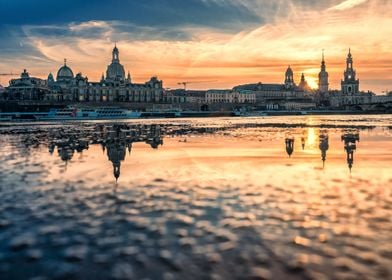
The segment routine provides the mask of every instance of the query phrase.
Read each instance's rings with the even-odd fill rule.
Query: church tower
[[[124,82],[125,78],[125,71],[123,65],[121,65],[119,55],[119,51],[116,45],[115,46],[112,52],[112,63],[108,66],[106,74],[106,79],[107,81],[116,82]]]
[[[300,90],[301,89],[303,91],[309,91],[310,89],[310,88],[305,78],[304,73],[302,73],[300,82],[298,86]]]
[[[328,78],[329,80],[329,75],[327,71],[326,70],[326,66],[324,56],[324,50],[322,54],[321,70],[319,74],[319,84],[318,82],[319,92],[323,94],[324,94],[328,93],[329,87],[329,83]]]
[[[354,95],[359,93],[359,81],[356,77],[356,72],[353,67],[353,60],[350,48],[349,51],[346,62],[346,69],[344,73],[344,81],[343,79],[341,83],[342,93],[344,95]]]
[[[286,89],[292,89],[295,85],[294,80],[294,76],[293,71],[289,65],[287,71],[286,69],[285,78],[285,85]]]

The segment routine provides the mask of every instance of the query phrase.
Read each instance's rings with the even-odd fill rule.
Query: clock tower
[[[349,50],[348,57],[347,56],[346,65],[346,69],[344,73],[344,81],[343,79],[341,83],[342,93],[344,95],[354,95],[359,93],[359,81],[356,77],[356,72],[353,68],[353,60],[350,48]]]
[[[322,55],[321,70],[319,74],[319,80],[318,84],[319,88],[319,92],[323,94],[327,94],[329,89],[329,82],[328,80],[329,76],[327,71],[326,70],[326,66],[324,56],[324,49]]]

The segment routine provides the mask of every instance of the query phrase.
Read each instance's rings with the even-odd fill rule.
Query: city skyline
[[[11,2],[1,0],[1,4],[8,4],[0,13],[0,29],[5,40],[1,43],[0,68],[2,73],[12,72],[18,75],[25,67],[34,76],[46,78],[49,73],[55,74],[65,57],[74,72],[81,72],[92,81],[98,81],[110,61],[110,52],[115,41],[120,48],[122,63],[137,83],[155,75],[164,81],[164,87],[179,88],[178,82],[196,82],[189,85],[189,89],[230,88],[239,84],[256,82],[271,83],[282,83],[287,65],[292,65],[295,80],[297,84],[303,71],[310,86],[316,87],[321,59],[321,50],[325,49],[325,58],[331,89],[339,89],[345,66],[345,59],[350,46],[354,57],[354,67],[361,82],[361,90],[371,90],[379,94],[392,88],[391,34],[392,2],[385,0],[354,0],[340,1],[328,0],[319,2],[281,0],[272,4],[267,1],[223,1],[203,0],[180,4],[175,1],[162,1],[145,5],[131,1],[117,1],[109,11],[103,1],[89,1],[95,7],[86,12],[76,8],[73,2],[67,7],[47,1],[40,1],[47,13],[60,9],[56,16],[41,17],[43,12],[33,7],[29,10],[29,3],[23,0]],[[9,16],[23,6],[32,13],[16,18]],[[4,76],[0,78],[0,84],[7,87],[10,77]],[[136,15],[141,12],[145,17]]]

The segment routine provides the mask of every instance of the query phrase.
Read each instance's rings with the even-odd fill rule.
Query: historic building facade
[[[251,104],[256,102],[256,95],[254,92],[246,90],[208,90],[206,93],[205,97],[205,101],[207,104],[216,103],[237,103],[244,104],[246,103]]]
[[[346,69],[344,73],[344,78],[341,83],[341,90],[343,95],[355,95],[359,93],[359,81],[356,77],[356,72],[353,67],[353,60],[350,48],[349,51],[346,61]]]
[[[112,52],[112,62],[107,68],[105,78],[104,74],[99,82],[91,82],[79,72],[76,76],[65,60],[63,65],[59,69],[55,79],[51,72],[46,80],[30,77],[26,70],[22,73],[20,78],[11,80],[7,92],[7,99],[22,100],[41,100],[61,102],[63,101],[76,102],[129,102],[152,103],[165,101],[164,95],[163,84],[157,77],[152,77],[149,81],[140,84],[131,82],[130,72],[126,78],[124,68],[120,61],[119,51],[116,45]]]
[[[22,101],[24,100],[28,101],[29,100],[44,100],[46,96],[50,95],[50,89],[46,80],[41,79],[32,77],[28,73],[25,68],[21,74],[20,78],[10,80],[9,86],[7,89],[5,98],[8,100],[18,100]]]
[[[163,83],[157,77],[153,77],[147,82],[142,84],[132,83],[130,72],[126,77],[124,67],[120,62],[119,50],[116,45],[112,52],[112,61],[108,66],[106,72],[106,78],[104,74],[99,82],[89,82],[87,77],[83,77],[81,73],[74,76],[73,71],[67,65],[65,61],[63,66],[58,70],[56,82],[51,74],[48,76],[48,84],[52,90],[52,94],[47,95],[47,100],[63,101],[94,102],[139,102],[152,103],[164,101]]]
[[[371,103],[373,94],[370,92],[359,92],[359,79],[356,78],[356,72],[353,67],[353,57],[351,53],[351,48],[349,50],[346,61],[346,69],[344,72],[344,76],[341,82],[341,92],[330,92],[329,97],[331,107],[340,107],[356,105],[365,104]]]
[[[315,107],[315,104],[313,100],[313,95],[306,81],[304,74],[301,75],[301,80],[298,86],[295,84],[294,77],[294,72],[290,65],[285,72],[284,84],[266,84],[262,83],[241,85],[234,88],[235,91],[240,91],[244,90],[254,92],[256,99],[256,104],[264,107],[269,110],[284,109],[307,109]]]

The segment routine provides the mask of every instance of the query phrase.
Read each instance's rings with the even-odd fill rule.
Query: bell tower
[[[112,62],[118,62],[119,64],[119,51],[115,43],[115,46],[112,52]]]
[[[287,71],[286,69],[285,78],[285,84],[284,82],[286,89],[292,89],[295,85],[294,80],[294,76],[293,71],[290,66],[289,64]]]
[[[341,88],[343,96],[344,95],[354,95],[359,93],[359,81],[356,77],[356,72],[353,67],[353,60],[350,48],[349,51],[346,61],[346,69],[344,73],[344,78],[341,83]]]
[[[319,82],[318,84],[319,88],[319,92],[324,94],[328,93],[329,87],[329,83],[328,78],[329,80],[329,75],[327,71],[326,70],[326,66],[324,56],[324,51],[323,49],[322,55],[321,70],[319,74]]]

